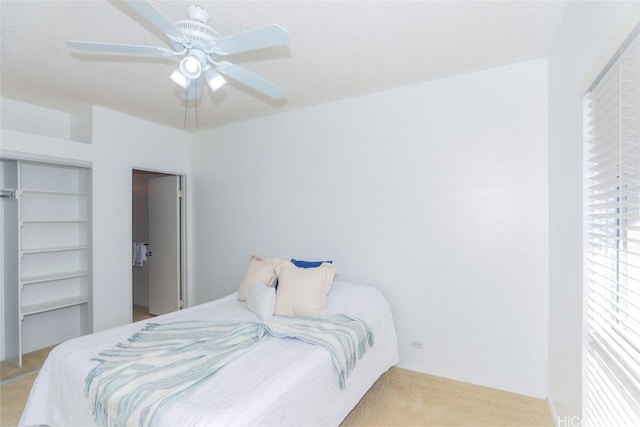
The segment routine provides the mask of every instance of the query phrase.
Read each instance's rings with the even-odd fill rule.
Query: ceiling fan
[[[228,55],[260,49],[288,45],[289,35],[286,30],[275,24],[249,30],[226,36],[222,36],[207,25],[209,14],[202,6],[192,5],[187,8],[188,19],[173,23],[152,5],[145,0],[124,0],[126,4],[168,37],[174,50],[163,47],[77,41],[66,41],[69,46],[84,51],[121,54],[182,57],[178,67],[169,77],[182,88],[182,98],[189,100],[198,100],[201,94],[204,80],[213,92],[225,85],[227,77],[243,84],[269,97],[277,100],[285,97],[285,90],[244,68],[227,61],[220,61],[219,58]]]

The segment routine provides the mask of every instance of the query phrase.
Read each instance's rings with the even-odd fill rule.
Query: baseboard
[[[422,367],[409,363],[400,362],[397,367],[422,373],[429,375],[480,386],[508,392],[542,400],[546,400],[546,393],[542,392],[539,390],[534,390],[524,387],[519,387],[511,385],[507,385],[481,378],[461,376],[454,372],[428,371],[424,370]]]
[[[401,363],[395,366],[400,368],[423,373],[429,375],[440,377],[452,380],[491,388],[517,394],[540,399],[545,401],[551,415],[555,427],[559,427],[559,419],[552,400],[550,396],[543,397],[539,397],[534,393],[528,393],[526,390],[503,387],[495,383],[484,381],[474,381],[467,379],[459,379],[450,373],[446,374],[439,373],[427,372],[415,365],[405,363]]]
[[[18,381],[22,379],[30,376],[35,375],[40,371],[40,369],[36,369],[19,375],[5,380],[4,381],[0,381],[0,386],[2,386]]]
[[[547,405],[552,417],[553,422],[555,427],[558,427],[558,418],[557,413],[553,404],[552,400],[548,395],[546,399],[546,401]]]

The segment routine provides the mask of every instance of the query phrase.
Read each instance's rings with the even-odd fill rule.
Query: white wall
[[[2,151],[7,154],[46,156],[90,162],[92,166],[93,190],[93,329],[99,331],[131,322],[132,299],[131,280],[132,204],[132,169],[144,169],[189,175],[190,168],[189,134],[184,132],[99,107],[93,107],[91,114],[91,126],[92,132],[90,144],[69,141],[62,135],[41,135],[15,130],[3,114],[2,131]],[[43,114],[43,110],[38,107],[30,109],[22,104],[31,121],[54,120],[70,120],[64,115]],[[38,127],[46,129],[69,129],[69,124],[55,125]],[[2,99],[3,110],[16,104],[13,100]]]
[[[132,179],[132,169],[144,169],[179,174],[188,174],[190,170],[190,154],[187,148],[189,137],[187,133],[101,108],[93,108],[93,145],[97,148],[93,168],[94,271],[94,299],[104,308],[94,314],[94,330],[101,330],[130,322],[132,301],[131,283],[132,201],[131,191]],[[112,311],[106,308],[113,306],[118,307],[127,304],[127,311]]]
[[[192,153],[194,184],[194,281],[199,284],[193,301],[206,301],[236,290],[251,252],[272,257],[335,260],[339,279],[371,284],[382,289],[392,305],[398,333],[403,367],[541,397],[547,394],[547,249],[547,127],[546,60],[537,60],[340,101],[214,129],[193,136]],[[410,339],[424,341],[424,350],[410,349]]]
[[[1,121],[0,122],[3,129],[9,129],[17,131],[69,140],[71,139],[71,121],[69,113],[4,98],[0,104]]]
[[[549,326],[549,401],[558,418],[564,421],[574,416],[581,416],[582,404],[583,280],[582,212],[583,166],[582,96],[586,88],[583,84],[588,74],[598,73],[596,62],[602,67],[615,51],[609,49],[605,59],[598,61],[599,56],[606,51],[605,47],[612,39],[625,20],[640,20],[637,2],[575,2],[567,7],[552,54],[549,58],[549,184],[550,207]]]

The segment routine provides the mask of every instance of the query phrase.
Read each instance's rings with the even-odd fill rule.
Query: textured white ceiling
[[[290,46],[228,56],[224,59],[238,64],[287,89],[287,100],[273,101],[232,82],[214,94],[206,91],[197,108],[198,128],[195,122],[196,112],[191,102],[186,110],[187,130],[194,131],[284,111],[491,67],[547,56],[568,1],[213,1],[150,1],[171,21],[184,20],[187,5],[200,4],[212,14],[209,25],[223,35],[275,23],[288,29],[291,39]],[[184,130],[185,104],[179,97],[178,88],[168,77],[176,67],[177,59],[87,54],[79,53],[66,45],[64,40],[75,40],[148,45],[167,47],[167,39],[121,2],[97,0],[91,1],[0,1],[0,94],[5,97],[69,111],[86,104],[99,105]]]

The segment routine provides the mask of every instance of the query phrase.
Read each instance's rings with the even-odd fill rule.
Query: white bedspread
[[[230,363],[213,376],[188,399],[172,406],[158,425],[168,426],[255,425],[338,425],[346,416],[381,374],[399,361],[395,330],[389,305],[376,288],[336,281],[329,296],[329,312],[362,318],[374,332],[374,346],[368,350],[347,379],[345,390],[341,390],[330,355],[324,348],[296,341],[274,339],[265,341]],[[124,341],[142,327],[144,321],[71,340],[56,347],[50,354],[37,377],[19,425],[82,426],[95,425],[89,400],[83,394],[84,380],[96,363],[89,360],[104,350]],[[152,319],[157,323],[187,320],[259,320],[233,293],[225,298]]]

